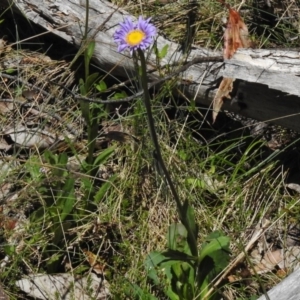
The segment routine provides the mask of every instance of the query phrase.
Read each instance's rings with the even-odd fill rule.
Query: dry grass
[[[196,46],[221,50],[222,46],[223,29],[226,22],[227,12],[225,8],[217,1],[201,1],[145,1],[141,2],[131,1],[122,4],[125,9],[134,15],[141,14],[151,16],[154,22],[159,29],[161,34],[174,41],[181,43],[185,41],[187,29],[195,29],[195,35],[192,43]],[[257,48],[284,47],[296,47],[299,40],[299,1],[271,1],[272,9],[268,11],[264,6],[266,1],[252,0],[250,1],[226,1],[232,7],[240,11],[241,14],[250,30],[250,34],[253,41],[253,47]],[[119,4],[121,2],[115,1]]]
[[[178,222],[176,210],[167,186],[156,171],[144,110],[137,104],[118,112],[100,107],[108,128],[135,135],[139,140],[136,144],[129,138],[118,142],[99,138],[105,135],[105,125],[100,127],[96,156],[111,146],[115,147],[110,156],[101,162],[94,184],[97,193],[113,175],[114,180],[104,193],[98,203],[90,206],[84,205],[92,190],[86,183],[87,176],[82,170],[83,158],[87,154],[84,123],[78,111],[78,103],[60,86],[49,83],[50,79],[68,86],[74,83],[74,74],[66,62],[38,59],[33,63],[11,65],[11,59],[28,60],[34,53],[21,50],[12,50],[2,57],[2,64],[8,63],[7,69],[15,68],[11,78],[1,77],[0,88],[2,98],[13,98],[18,100],[8,112],[0,116],[4,128],[16,128],[16,124],[26,124],[37,132],[43,130],[54,134],[54,142],[47,147],[58,156],[67,154],[68,164],[54,163],[46,159],[43,147],[28,147],[27,140],[20,145],[11,140],[6,144],[13,145],[9,150],[2,150],[0,185],[2,190],[0,222],[2,233],[0,256],[2,261],[0,280],[12,299],[22,299],[23,295],[15,288],[15,282],[24,275],[44,272],[81,274],[91,269],[82,251],[86,249],[98,255],[106,266],[105,276],[111,285],[111,291],[116,299],[131,299],[134,284],[163,300],[162,287],[155,287],[146,279],[145,259],[152,250],[165,250],[168,225]],[[286,241],[289,225],[299,223],[298,195],[285,187],[286,179],[293,165],[298,158],[298,142],[291,148],[288,142],[277,151],[267,148],[266,136],[252,137],[245,127],[233,132],[227,129],[225,138],[219,133],[219,129],[203,122],[202,112],[174,96],[172,99],[155,99],[155,118],[163,155],[182,199],[188,199],[195,209],[196,219],[199,225],[199,248],[207,235],[214,230],[223,230],[231,239],[231,257],[233,261],[244,252],[257,225],[264,219],[271,223],[265,233],[271,232],[274,248],[279,240]],[[200,1],[195,4],[177,2],[168,4],[152,2],[146,3],[129,2],[123,5],[127,10],[137,15],[141,12],[152,16],[159,29],[169,38],[180,42],[184,39],[185,21],[189,12],[196,11],[195,27],[197,32],[194,42],[197,46],[221,48],[222,18],[227,15],[221,5],[215,2]],[[222,291],[223,299],[248,299],[252,296],[261,294],[261,286],[270,287],[279,281],[278,274],[273,270],[258,277],[252,275],[249,250],[247,257],[230,270],[229,275],[236,276],[236,282],[227,282]],[[69,178],[74,179],[74,207],[66,221],[61,221],[57,201],[62,185]],[[269,35],[259,36],[253,33],[254,39],[262,46],[274,43]],[[299,3],[295,6],[279,6],[282,16],[291,15],[299,8]],[[56,225],[64,228],[59,244],[54,243]],[[31,99],[24,100],[24,91],[32,90],[32,84],[37,94]],[[245,13],[246,20],[251,20],[250,3]],[[226,119],[225,128],[230,128],[234,121]],[[66,125],[73,128],[77,135],[76,140]],[[176,108],[165,105],[166,101],[177,104]],[[22,103],[29,100],[31,107],[22,107]],[[230,3],[238,8],[240,1]],[[53,113],[59,115],[60,119],[53,119]]]

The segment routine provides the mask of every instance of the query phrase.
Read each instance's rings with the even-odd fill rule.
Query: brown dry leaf
[[[270,272],[274,270],[277,265],[283,271],[291,269],[298,269],[300,266],[300,247],[296,246],[292,247],[288,247],[285,249],[278,249],[274,251],[269,250],[265,254],[261,260],[254,266],[255,271],[259,274]],[[257,250],[256,250],[251,253],[252,258],[254,258],[255,254]],[[260,256],[258,253],[256,258]]]
[[[248,35],[248,29],[247,27],[240,16],[238,12],[230,8],[229,9],[229,16],[224,35],[224,59],[230,59],[236,51],[237,49],[242,48],[248,48],[250,45],[250,41]]]
[[[35,90],[25,90],[22,92],[22,96],[28,100],[35,100],[39,98],[40,98],[41,95],[42,94]]]
[[[259,274],[270,272],[281,262],[283,258],[282,255],[282,249],[278,249],[274,251],[269,250],[266,253],[259,263],[257,263],[254,267],[255,271]],[[255,251],[253,251],[251,255],[255,255]],[[260,255],[261,254],[256,255],[259,257]]]
[[[11,111],[12,109],[13,111],[14,105],[12,102],[0,102],[0,114],[4,115],[6,113]]]
[[[18,125],[18,126],[7,129],[4,133],[4,134],[9,135],[12,141],[19,146],[21,146],[25,148],[33,148],[38,147],[36,148],[44,149],[49,147],[55,142],[56,138],[50,132],[46,130],[42,130],[38,128],[29,128],[25,126],[21,125]]]
[[[87,250],[83,250],[84,254],[85,253],[87,260],[95,273],[98,274],[102,275],[104,271],[105,267],[105,264],[101,262],[98,256]]]
[[[3,212],[4,210],[2,205],[0,208],[0,228],[9,231],[14,230],[16,227],[18,220],[14,218],[6,216]]]
[[[224,36],[224,54],[223,52],[224,59],[230,59],[238,48],[248,48],[250,45],[250,41],[248,37],[248,29],[237,11],[232,9],[229,6],[229,15]],[[215,97],[213,101],[213,124],[222,106],[225,99],[230,99],[230,93],[233,89],[234,78],[223,78]]]
[[[0,185],[0,201],[2,200],[9,194],[12,187],[12,184],[10,183],[4,183]],[[1,208],[0,210],[0,215],[1,213]]]
[[[12,47],[9,45],[7,45],[7,41],[6,40],[2,38],[1,40],[0,38],[0,54],[4,54],[4,53],[6,54],[12,50]]]
[[[276,273],[277,277],[284,278],[288,275],[287,271],[282,269],[278,269]]]
[[[10,149],[11,147],[12,146],[8,144],[6,140],[1,137],[0,138],[0,150],[2,150],[6,151]],[[1,106],[1,102],[0,104]]]
[[[229,283],[233,283],[238,281],[242,279],[238,276],[236,275],[229,275],[227,278],[227,279]]]
[[[0,55],[6,52],[6,53],[10,51],[11,51],[12,48],[10,48],[12,47],[7,45],[7,41],[3,39],[0,39]],[[1,300],[1,297],[0,299]]]
[[[223,102],[225,99],[229,99],[231,98],[230,94],[233,88],[233,83],[235,79],[231,78],[223,78],[223,79],[220,85],[213,101],[213,123],[214,123],[219,112],[223,104]]]

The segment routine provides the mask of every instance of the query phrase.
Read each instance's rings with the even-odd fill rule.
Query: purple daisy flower
[[[153,39],[157,32],[156,27],[150,23],[151,18],[145,19],[140,16],[136,24],[132,22],[131,18],[127,17],[124,22],[120,23],[120,28],[116,30],[114,36],[114,40],[118,45],[118,52],[121,52],[128,48],[131,53],[139,48],[143,50],[147,49],[152,43]]]

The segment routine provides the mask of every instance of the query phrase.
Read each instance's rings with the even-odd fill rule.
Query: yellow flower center
[[[142,42],[143,38],[145,37],[145,33],[143,31],[139,30],[133,30],[127,34],[126,38],[126,42],[131,46],[135,46]]]

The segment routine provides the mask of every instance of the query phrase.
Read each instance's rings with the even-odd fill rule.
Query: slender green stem
[[[80,103],[87,111],[86,115],[86,119],[88,130],[88,153],[87,157],[88,171],[89,175],[95,176],[97,171],[93,165],[94,161],[94,153],[97,135],[98,124],[97,123],[97,110],[91,108],[90,104]],[[89,69],[90,67],[90,57],[88,53],[89,49],[88,38],[89,14],[89,0],[86,0],[85,26],[85,28],[82,47],[84,47],[84,58],[85,80],[85,93],[88,93],[88,88],[87,84],[90,73]]]
[[[156,157],[165,177],[177,206],[178,213],[181,221],[186,228],[188,234],[188,238],[191,251],[192,255],[196,257],[198,255],[196,238],[193,232],[184,212],[184,207],[181,202],[179,198],[178,194],[162,157],[158,140],[156,133],[153,116],[152,113],[150,97],[148,89],[148,83],[146,66],[146,62],[144,54],[142,50],[138,49],[138,52],[141,64],[141,78],[142,88],[144,91],[144,103],[146,110],[148,120],[148,124],[152,141],[156,152]]]

